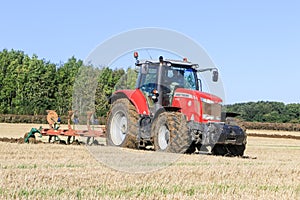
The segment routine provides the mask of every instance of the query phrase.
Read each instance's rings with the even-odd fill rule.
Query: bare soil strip
[[[300,131],[284,131],[268,130],[263,130],[251,129],[247,129],[246,131],[248,135],[252,133],[259,134],[277,135],[287,135],[300,136]]]
[[[293,139],[300,140],[300,136],[290,135],[285,135],[269,134],[263,134],[259,133],[261,134],[255,133],[247,133],[247,136],[258,137],[272,138],[276,138],[289,139]]]

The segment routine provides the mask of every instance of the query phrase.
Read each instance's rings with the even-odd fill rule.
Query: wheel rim
[[[165,150],[168,146],[170,139],[170,132],[166,126],[167,125],[164,125],[159,128],[158,137],[158,143],[159,147],[161,150]]]
[[[127,118],[124,112],[122,111],[117,111],[114,115],[112,119],[111,128],[111,138],[112,142],[116,145],[121,145],[125,138],[127,131]]]

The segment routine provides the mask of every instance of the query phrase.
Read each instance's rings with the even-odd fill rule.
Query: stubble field
[[[222,157],[196,154],[180,156],[178,160],[166,168],[148,173],[127,173],[114,170],[95,160],[84,145],[77,146],[73,145],[43,144],[23,144],[0,142],[0,199],[300,199],[300,140],[279,138],[250,137],[249,138],[245,154],[250,158]],[[0,124],[0,137],[22,137],[25,132],[31,129],[18,124]]]

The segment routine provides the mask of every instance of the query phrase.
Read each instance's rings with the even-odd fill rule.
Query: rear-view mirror
[[[212,78],[213,82],[217,82],[218,80],[218,71],[213,71],[213,75]]]

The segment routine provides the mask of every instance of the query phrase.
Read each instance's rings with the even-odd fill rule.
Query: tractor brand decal
[[[174,96],[177,97],[183,97],[192,99],[196,99],[198,98],[192,95],[187,93],[175,92]]]

